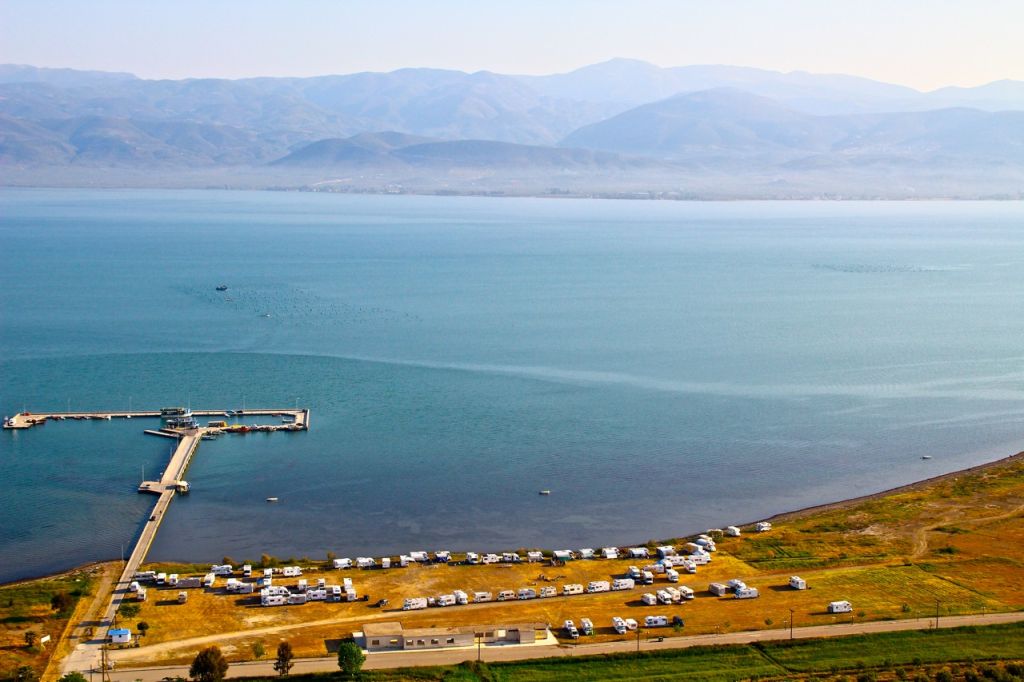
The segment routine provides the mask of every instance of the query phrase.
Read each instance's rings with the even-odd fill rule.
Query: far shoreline
[[[736,525],[747,526],[763,521],[774,523],[801,518],[822,512],[841,510],[858,504],[892,495],[918,490],[939,483],[957,478],[961,476],[975,474],[1009,465],[1024,459],[1024,450],[998,459],[876,492],[832,502],[809,506],[776,514],[766,518],[749,521]],[[0,588],[15,586],[39,581],[57,579],[118,562],[118,558],[88,562],[68,569],[38,576],[26,577],[0,583]],[[205,562],[187,561],[170,561],[152,562],[144,561],[143,565],[150,563],[196,564]],[[646,546],[645,542],[634,546]]]

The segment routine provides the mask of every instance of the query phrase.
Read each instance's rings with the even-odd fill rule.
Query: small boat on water
[[[225,284],[221,284],[216,287],[216,290],[221,292],[226,291],[228,290],[228,286]]]
[[[932,456],[928,455],[922,455],[921,458],[923,460],[928,460],[932,459]]]
[[[269,503],[274,503],[278,502],[279,498],[277,497],[269,497],[265,500]]]
[[[552,491],[544,489],[546,490],[541,490],[539,491],[539,495],[546,496],[551,494],[551,492]]]

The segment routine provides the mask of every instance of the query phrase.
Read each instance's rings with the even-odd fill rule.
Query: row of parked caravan
[[[426,551],[415,551],[395,557],[383,557],[379,559],[373,557],[341,558],[333,558],[332,564],[335,569],[364,569],[406,567],[418,563],[450,563],[452,559],[451,551],[439,550],[434,553],[433,557]],[[646,547],[631,547],[627,548],[605,547],[599,551],[591,548],[585,548],[577,550],[556,550],[551,553],[552,559],[556,561],[629,558],[640,559],[651,558],[651,551]],[[488,553],[466,552],[464,564],[471,565],[511,564],[524,562],[533,563],[545,561],[544,553],[540,551],[527,551],[524,556],[516,552]],[[699,555],[716,550],[713,539],[707,535],[701,535],[693,543],[689,543],[683,548],[691,555]],[[655,552],[660,559],[677,556],[678,552],[675,547],[666,545],[656,548]]]
[[[659,605],[677,604],[681,603],[685,600],[692,600],[695,596],[694,590],[687,586],[683,585],[677,587],[671,585],[659,590],[655,593],[646,593],[641,596],[641,601],[646,605]]]
[[[354,568],[363,569],[389,569],[395,567],[404,568],[416,563],[449,563],[451,559],[451,552],[441,550],[434,553],[433,559],[426,551],[416,551],[399,555],[397,559],[390,557],[383,557],[378,560],[374,557],[336,558],[331,561],[334,569],[350,569]]]
[[[673,626],[678,627],[684,627],[684,620],[678,615],[672,617],[671,619],[667,616],[655,616],[646,616],[644,620],[644,627],[648,628]],[[619,634],[625,634],[630,631],[636,631],[640,625],[635,619],[629,618],[624,619],[617,616],[612,618],[612,627],[615,632]]]
[[[417,610],[432,607],[441,607],[498,601],[521,601],[560,596],[568,596],[634,589],[635,581],[630,578],[618,578],[610,581],[592,581],[586,586],[579,584],[564,584],[560,592],[555,586],[546,586],[538,588],[527,587],[516,590],[502,590],[497,592],[485,591],[477,591],[470,594],[461,590],[455,590],[451,593],[439,595],[435,597],[417,597],[404,599],[403,610]]]
[[[356,591],[350,578],[343,578],[343,585],[327,585],[325,579],[319,578],[315,585],[310,585],[306,579],[299,580],[294,590],[280,585],[271,585],[260,589],[261,606],[278,606],[303,604],[314,601],[349,602],[356,601],[358,597]]]

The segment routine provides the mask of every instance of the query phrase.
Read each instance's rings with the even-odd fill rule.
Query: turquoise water
[[[308,433],[253,434],[203,443],[188,474],[195,492],[176,500],[151,552],[152,558],[208,561],[337,552],[346,555],[413,550],[599,546],[675,535],[874,491],[1010,454],[1024,445],[1024,207],[1019,203],[686,203],[354,196],[253,192],[4,190],[0,194],[0,411],[145,408],[190,402],[193,407],[309,406],[313,425]],[[143,473],[161,470],[169,442],[142,435],[145,420],[59,423],[0,437],[0,580],[117,556],[134,538],[151,500],[133,492]]]

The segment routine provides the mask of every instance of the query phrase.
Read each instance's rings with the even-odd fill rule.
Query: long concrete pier
[[[4,419],[3,428],[9,430],[27,429],[51,420],[105,420],[131,418],[156,418],[161,416],[161,411],[105,411],[83,412],[54,412],[34,413],[25,411]],[[199,417],[211,417],[288,416],[294,418],[295,424],[303,429],[308,428],[309,416],[309,409],[247,409],[234,411],[226,410],[190,410],[193,415]]]
[[[144,432],[178,438],[178,444],[159,480],[142,482],[138,491],[156,494],[157,498],[124,565],[117,583],[113,586],[111,599],[100,620],[93,640],[79,644],[65,664],[80,666],[68,669],[81,670],[94,669],[100,657],[100,647],[106,640],[106,632],[115,621],[115,613],[125,598],[132,594],[129,587],[149,551],[172,500],[205,434],[228,432],[237,427],[208,427],[186,428],[188,429],[166,427]],[[117,418],[161,418],[161,411],[77,412],[56,412],[34,413],[25,411],[5,419],[3,428],[9,430],[23,430],[44,424],[48,421],[75,420],[109,420]],[[309,430],[309,408],[301,409],[250,409],[233,411],[219,410],[191,410],[192,416],[219,417],[241,417],[264,416],[291,417],[292,423],[266,428],[262,430]]]

